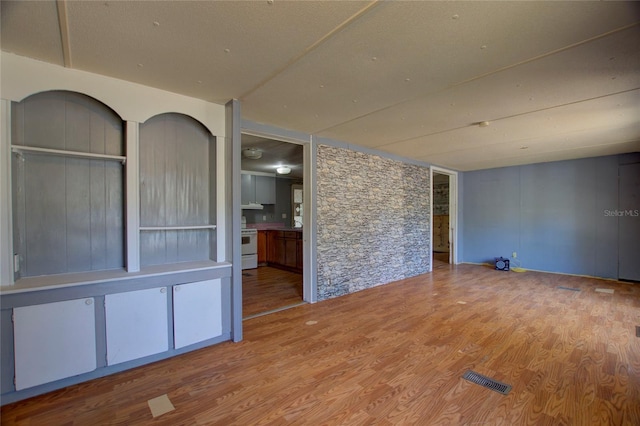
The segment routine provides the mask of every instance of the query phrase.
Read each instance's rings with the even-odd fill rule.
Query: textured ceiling
[[[63,1],[1,1],[1,49],[60,65],[123,79],[222,104],[234,97],[241,100],[243,117],[250,120],[330,138],[458,170],[467,170],[640,151],[640,2],[447,2],[425,1],[374,2],[356,1]],[[485,128],[476,123],[490,121]]]
[[[290,143],[243,134],[241,145],[243,151],[248,148],[254,148],[259,150],[262,154],[261,158],[257,159],[247,158],[244,154],[241,159],[241,169],[248,171],[276,174],[276,169],[281,166],[288,166],[291,170],[288,175],[278,175],[278,176],[296,179],[303,179],[303,146],[299,144]]]

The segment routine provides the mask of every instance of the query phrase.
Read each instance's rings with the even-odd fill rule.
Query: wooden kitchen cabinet
[[[259,230],[257,234],[257,258],[258,264],[264,264],[268,262],[268,241],[267,243],[268,235],[267,237],[268,231],[263,231]]]
[[[302,272],[303,270],[303,242],[302,238],[300,238],[296,240],[296,269]]]
[[[267,238],[267,261],[269,266],[278,267],[296,272],[302,272],[302,233],[295,231],[283,231],[274,230],[268,231]]]

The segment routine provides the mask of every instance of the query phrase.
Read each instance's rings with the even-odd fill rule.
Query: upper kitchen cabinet
[[[254,203],[259,204],[276,204],[276,191],[275,176],[269,175],[264,175],[243,171],[242,170],[241,181],[241,204],[245,205]]]
[[[216,199],[215,192],[215,139],[204,126],[190,117],[179,114],[163,114],[152,118],[140,126],[140,245],[142,266],[180,262],[215,259],[215,203]]]

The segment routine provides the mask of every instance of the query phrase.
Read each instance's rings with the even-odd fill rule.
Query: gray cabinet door
[[[275,204],[276,193],[275,186],[275,177],[265,176],[255,175],[255,194],[256,202],[260,204]]]
[[[255,202],[256,189],[255,182],[255,176],[247,174],[241,174],[241,204],[247,204]]]
[[[618,213],[619,239],[619,278],[627,280],[640,281],[640,164],[620,165],[619,174],[619,209]]]

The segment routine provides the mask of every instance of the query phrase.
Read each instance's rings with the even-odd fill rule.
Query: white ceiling
[[[469,170],[640,151],[640,2],[460,2],[412,1],[382,2],[354,1],[64,1],[1,1],[1,50],[65,66],[123,79],[222,104],[232,98],[241,99],[243,118],[329,138],[459,170]],[[476,125],[489,120],[489,127]]]

